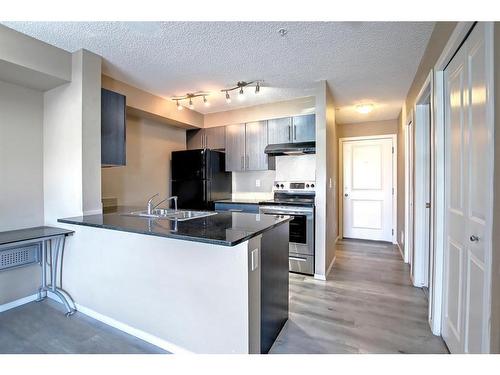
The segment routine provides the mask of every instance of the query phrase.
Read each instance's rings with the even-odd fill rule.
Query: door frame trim
[[[339,138],[339,157],[338,176],[339,186],[338,190],[339,212],[339,238],[343,239],[343,215],[344,217],[343,208],[343,163],[343,142],[382,139],[391,139],[394,152],[392,154],[392,187],[394,192],[392,196],[393,203],[392,216],[392,243],[397,245],[397,134],[384,134],[382,135],[352,137],[347,137]]]

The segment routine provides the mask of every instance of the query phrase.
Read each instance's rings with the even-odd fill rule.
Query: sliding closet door
[[[446,209],[445,226],[445,248],[443,337],[452,353],[474,353],[489,352],[489,321],[491,242],[493,133],[488,111],[488,68],[485,40],[486,31],[484,24],[478,24],[450,63],[445,72],[445,93],[446,101],[445,124],[446,149],[445,164],[446,173],[445,184]]]

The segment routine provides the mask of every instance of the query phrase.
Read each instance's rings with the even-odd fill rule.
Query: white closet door
[[[491,122],[488,118],[488,70],[485,45],[485,24],[478,24],[453,59],[445,71],[446,119],[446,150],[445,163],[446,175],[445,184],[446,191],[445,250],[443,337],[452,353],[474,353],[489,352],[489,296],[491,232],[493,134]]]

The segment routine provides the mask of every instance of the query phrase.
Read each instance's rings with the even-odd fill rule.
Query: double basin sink
[[[149,214],[147,210],[130,212],[122,215],[130,216],[134,216],[146,218],[161,219],[176,221],[184,221],[189,220],[216,215],[217,212],[200,211],[186,210],[178,210],[159,208],[155,208]]]

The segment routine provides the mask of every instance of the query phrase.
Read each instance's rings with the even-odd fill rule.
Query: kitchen
[[[9,108],[13,120],[23,121],[22,116],[30,114],[43,132],[43,137],[33,137],[33,153],[18,159],[19,167],[39,169],[37,159],[43,166],[41,174],[33,174],[36,199],[41,199],[40,213],[49,229],[40,229],[38,220],[25,221],[22,231],[12,218],[1,238],[2,253],[10,256],[0,274],[7,282],[10,294],[3,294],[3,311],[36,300],[51,299],[62,303],[63,313],[71,317],[76,310],[171,352],[226,353],[267,353],[288,318],[288,270],[314,275],[314,193],[316,181],[315,142],[316,124],[315,95],[274,102],[265,97],[267,85],[260,81],[243,86],[250,105],[253,95],[261,99],[253,105],[204,114],[178,105],[178,99],[165,99],[102,74],[100,57],[84,50],[71,54],[1,26],[3,40],[12,44],[12,60],[15,67],[27,64],[18,53],[22,44],[36,48],[50,59],[61,60],[62,72],[55,72],[50,65],[37,67],[41,88],[32,82],[20,82],[3,72],[2,79],[34,90],[32,110],[22,112],[16,105]],[[14,289],[9,277],[19,274],[24,278]],[[208,297],[215,289],[221,300],[199,299],[200,294]],[[75,98],[81,103],[70,112],[65,104]],[[166,310],[173,316],[167,320],[160,317]],[[232,330],[224,330],[217,324],[232,325]],[[208,268],[221,277],[206,276]],[[168,254],[158,253],[165,246],[171,250]],[[206,312],[203,316],[191,314],[201,309]],[[224,306],[232,306],[238,310],[223,311]],[[148,316],[143,316],[143,306],[148,306]],[[16,144],[18,135],[13,133],[12,144]],[[192,285],[198,285],[196,294],[191,292]]]

